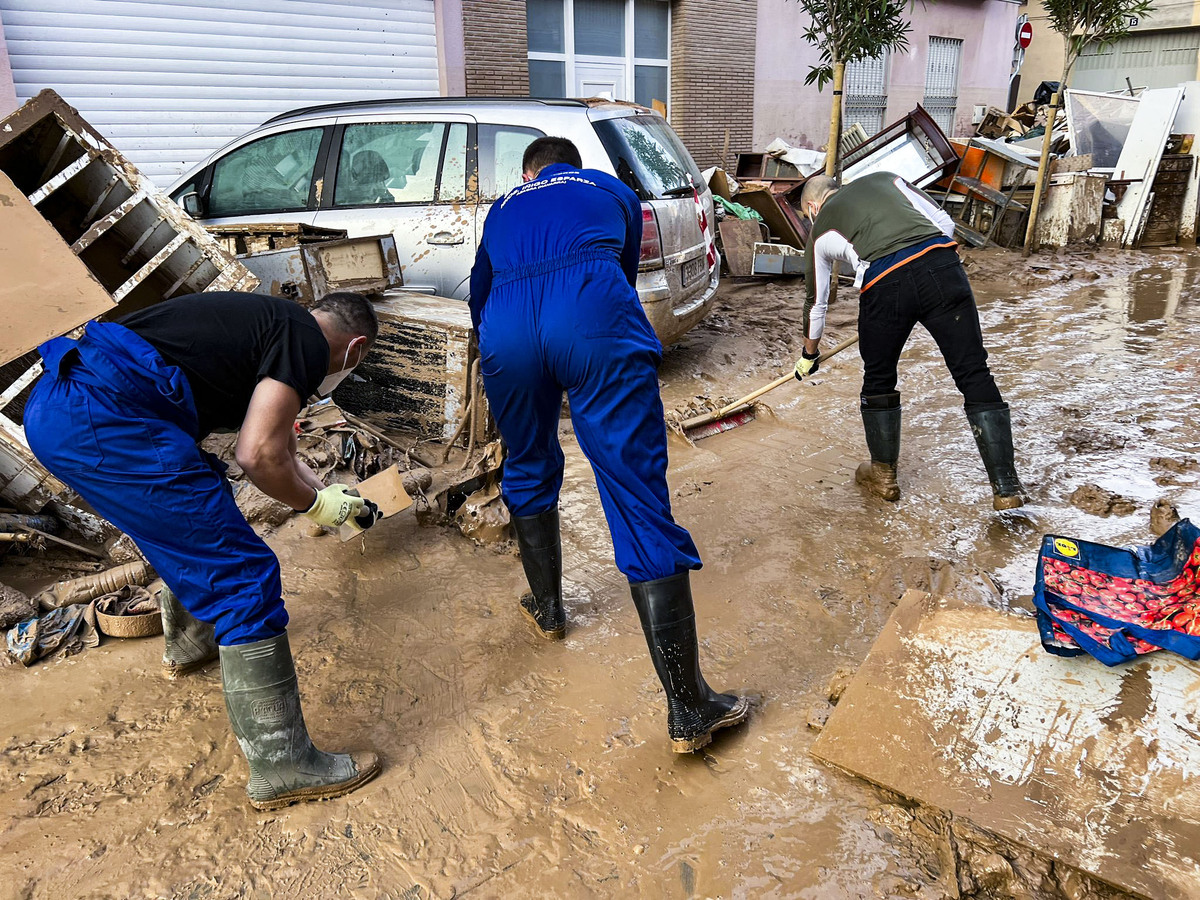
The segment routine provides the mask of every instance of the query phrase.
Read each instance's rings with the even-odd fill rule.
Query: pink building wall
[[[971,123],[974,105],[1006,106],[1009,77],[1019,4],[1005,0],[939,0],[926,6],[917,5],[912,13],[908,53],[891,55],[886,122],[897,120],[923,99],[929,38],[933,36],[963,39],[955,130],[957,136],[974,132]],[[832,91],[829,85],[821,92],[803,82],[819,53],[802,39],[809,20],[796,0],[759,0],[757,39],[754,148],[738,148],[760,150],[778,136],[797,146],[822,148],[827,140]]]

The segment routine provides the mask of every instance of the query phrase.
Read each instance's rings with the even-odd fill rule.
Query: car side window
[[[234,150],[214,163],[212,185],[208,195],[207,216],[214,217],[260,212],[296,211],[307,208],[314,170],[322,136],[322,127],[280,133],[259,139]]]
[[[453,202],[466,200],[467,190],[467,124],[455,123],[450,125],[442,168],[438,197],[439,202]]]
[[[398,122],[347,125],[344,129],[338,163],[333,203],[337,206],[386,205],[434,202],[437,196],[438,174],[447,127],[446,123],[427,123]],[[462,126],[462,165],[465,171],[465,126]]]
[[[544,132],[533,128],[512,126],[479,124],[478,130],[480,181],[480,195],[482,200],[488,201],[497,199],[521,183],[522,168],[521,164],[525,149],[536,138],[544,136]]]

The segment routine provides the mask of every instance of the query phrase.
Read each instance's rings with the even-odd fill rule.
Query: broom
[[[752,403],[763,395],[795,379],[794,373],[789,373],[716,411],[700,415],[683,421],[681,425],[686,436],[693,441],[724,432],[755,420]],[[818,363],[823,363],[837,354],[858,342],[859,338],[855,335],[832,348],[818,357]]]

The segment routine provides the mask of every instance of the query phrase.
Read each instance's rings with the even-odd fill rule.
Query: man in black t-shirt
[[[236,460],[258,488],[322,524],[370,527],[374,515],[344,484],[327,486],[297,456],[294,422],[304,402],[315,393],[325,395],[363,359],[379,328],[371,303],[356,293],[330,293],[310,312],[290,301],[248,293],[217,292],[179,297],[135,313],[116,323],[91,322],[80,339],[55,338],[40,347],[45,369],[23,413],[26,437],[38,460],[133,540],[167,585],[163,594],[164,668],[171,677],[202,667],[219,654],[227,708],[234,731],[251,767],[247,792],[254,807],[270,810],[300,800],[336,797],[358,787],[379,770],[374,753],[329,754],[317,750],[309,739],[301,713],[295,670],[288,643],[278,560],[237,509],[220,463],[197,444],[213,430],[238,430]]]

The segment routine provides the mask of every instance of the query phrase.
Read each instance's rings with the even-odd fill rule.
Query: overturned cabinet
[[[23,405],[42,368],[35,348],[41,341],[70,331],[94,317],[111,318],[182,294],[223,289],[253,290],[259,279],[222,249],[209,234],[160,191],[53,91],[45,90],[0,122],[0,256],[13,271],[0,280],[0,308],[24,322],[20,329],[6,328],[0,377],[0,492],[9,504],[33,513],[52,500],[70,502],[74,497],[35,460],[26,445],[22,425]]]

